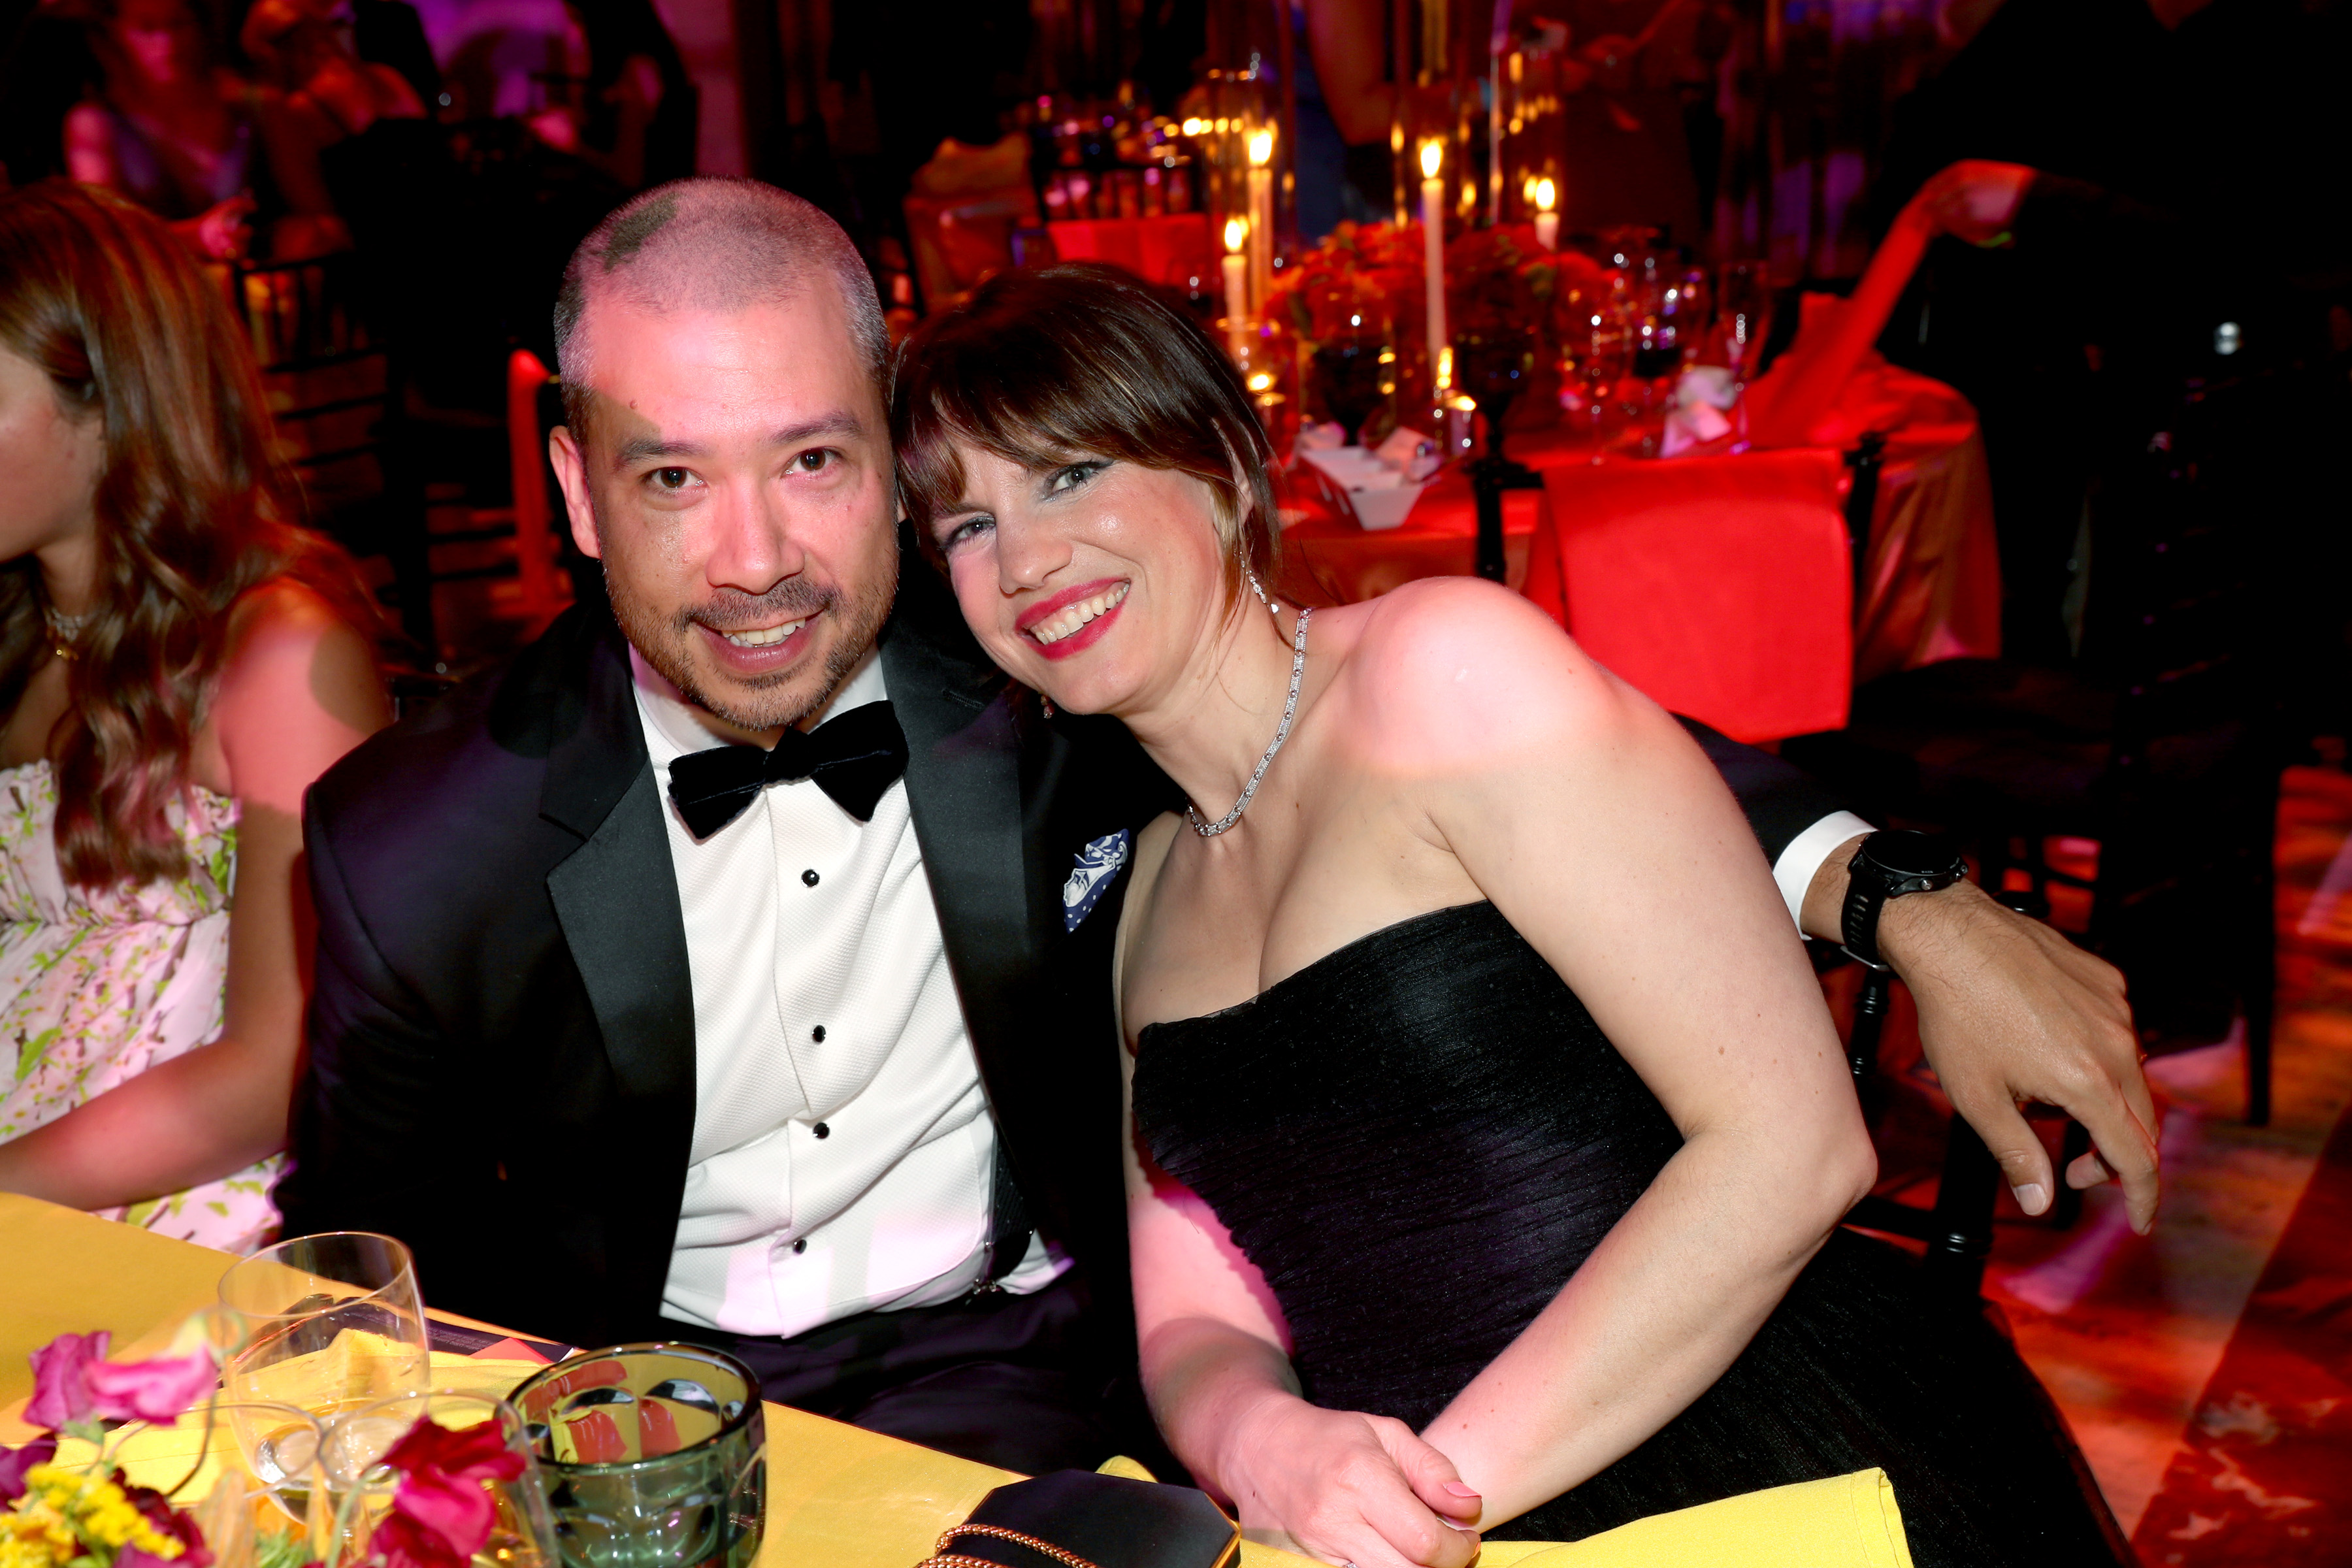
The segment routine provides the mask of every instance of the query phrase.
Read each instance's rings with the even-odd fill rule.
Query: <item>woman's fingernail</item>
[[[2030,1183],[2012,1187],[2013,1194],[2020,1205],[2028,1215],[2038,1215],[2047,1205],[2047,1191],[2040,1183]]]
[[[1476,1498],[1481,1495],[1462,1482],[1456,1481],[1446,1483],[1445,1489],[1455,1496],[1465,1498]]]

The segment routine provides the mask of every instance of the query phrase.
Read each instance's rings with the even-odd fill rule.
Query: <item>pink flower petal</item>
[[[90,1364],[102,1359],[110,1342],[110,1331],[100,1330],[87,1335],[62,1334],[29,1357],[36,1379],[36,1390],[23,1415],[27,1423],[54,1431],[91,1417],[94,1403],[86,1374]]]
[[[85,1367],[85,1382],[94,1399],[94,1413],[105,1420],[174,1420],[215,1387],[217,1370],[208,1352],[200,1350],[183,1357],[164,1357],[126,1364],[95,1362]]]

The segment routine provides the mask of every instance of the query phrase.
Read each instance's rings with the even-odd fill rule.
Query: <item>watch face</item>
[[[1906,830],[1875,832],[1864,841],[1864,851],[1873,862],[1903,878],[1931,877],[1950,874],[1961,858],[1956,846],[1949,840],[1935,835]]]

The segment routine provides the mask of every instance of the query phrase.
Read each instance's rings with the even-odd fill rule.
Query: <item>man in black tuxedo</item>
[[[312,789],[306,820],[320,929],[308,1075],[297,1102],[294,1170],[278,1192],[289,1232],[369,1227],[405,1237],[434,1303],[583,1346],[658,1333],[720,1345],[751,1363],[771,1397],[1017,1469],[1092,1463],[1139,1434],[1116,1394],[1130,1363],[1110,959],[1129,831],[1171,805],[1169,785],[1116,724],[1046,713],[979,654],[945,587],[898,529],[882,397],[885,344],[873,286],[841,232],[805,203],[749,182],[698,180],[654,190],[615,213],[575,256],[556,315],[568,414],[552,444],[576,542],[604,562],[613,616],[578,607],[520,657],[361,747]],[[1880,940],[1957,1043],[1943,1055],[1957,1094],[1998,1142],[2026,1096],[2074,1103],[2152,1205],[2153,1153],[2126,1151],[2136,1077],[2118,991],[1964,887],[1896,901]],[[1809,928],[1832,931],[1856,823],[1776,758],[1710,740]],[[2011,1180],[2051,1179],[2038,1143],[2012,1162]],[[1937,978],[1991,968],[2005,977],[1990,989]]]

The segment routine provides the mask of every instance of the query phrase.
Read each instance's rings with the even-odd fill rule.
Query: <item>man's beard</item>
[[[632,646],[688,701],[742,731],[758,731],[784,729],[823,710],[872,648],[895,599],[896,579],[887,575],[861,599],[851,599],[799,577],[787,578],[760,596],[726,591],[702,605],[667,615],[638,600],[610,565],[608,552],[604,580],[616,621]],[[814,618],[839,610],[838,637],[825,657],[816,687],[799,697],[785,689],[808,679],[804,666],[737,682],[726,696],[710,691],[698,679],[688,650],[698,625],[719,634],[803,616]]]

